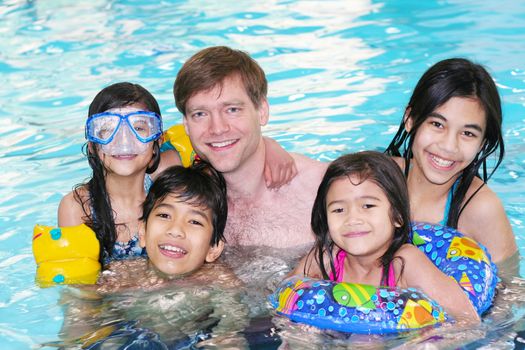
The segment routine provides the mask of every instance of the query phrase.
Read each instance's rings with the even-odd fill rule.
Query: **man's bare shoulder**
[[[330,163],[326,162],[322,162],[309,157],[302,154],[296,153],[291,152],[290,155],[293,157],[297,164],[298,168],[300,168],[304,166],[312,167],[322,169],[326,169],[327,167]]]
[[[304,155],[295,153],[290,153],[295,160],[298,171],[297,179],[301,181],[308,181],[308,185],[312,185],[312,181],[315,181],[317,186],[319,184],[327,168],[330,163],[324,162],[319,161],[308,157]]]
[[[286,202],[294,201],[294,197],[298,201],[307,201],[307,207],[310,211],[318,187],[325,173],[329,163],[318,161],[297,153],[290,153],[295,160],[298,172],[297,174],[288,185],[282,187],[277,191],[268,191],[271,195],[270,200],[272,203],[272,207],[282,196]]]

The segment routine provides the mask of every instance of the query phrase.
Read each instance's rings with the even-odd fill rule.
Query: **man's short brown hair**
[[[235,50],[225,46],[208,47],[200,51],[193,55],[182,67],[178,73],[174,85],[174,96],[176,105],[179,111],[184,115],[186,114],[186,105],[188,100],[195,94],[202,91],[207,91],[222,83],[224,79],[233,75],[238,74],[242,81],[247,94],[250,98],[255,107],[259,108],[262,101],[267,96],[267,81],[264,72],[257,62],[246,53],[239,50]]]

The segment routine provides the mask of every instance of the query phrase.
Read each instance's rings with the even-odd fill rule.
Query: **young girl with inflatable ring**
[[[295,277],[285,281],[269,299],[279,313],[293,320],[325,328],[361,333],[390,333],[438,324],[452,318],[469,322],[479,322],[479,316],[490,307],[497,281],[496,269],[484,248],[452,229],[424,224],[409,224],[408,195],[402,173],[393,160],[376,152],[362,152],[341,157],[331,164],[319,188],[312,214],[312,227],[316,237],[316,245],[294,270],[294,274],[305,274],[308,278]],[[414,245],[408,244],[410,235]]]

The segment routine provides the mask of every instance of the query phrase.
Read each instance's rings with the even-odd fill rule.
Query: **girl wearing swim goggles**
[[[94,230],[101,245],[100,261],[104,264],[114,259],[145,255],[145,249],[140,247],[138,236],[139,218],[142,214],[141,205],[152,182],[151,174],[159,172],[171,164],[166,160],[164,167],[160,167],[160,145],[162,133],[162,123],[159,106],[154,97],[140,85],[128,83],[118,83],[109,86],[100,91],[90,105],[88,118],[86,122],[85,135],[88,141],[85,148],[92,175],[88,182],[77,185],[74,190],[62,199],[58,212],[58,226],[71,226],[85,223]]]
[[[86,126],[86,138],[90,141],[101,145],[101,149],[103,153],[116,156],[122,155],[143,154],[148,148],[148,143],[158,139],[162,134],[162,122],[160,117],[157,113],[130,108],[119,108],[92,115],[87,119]]]

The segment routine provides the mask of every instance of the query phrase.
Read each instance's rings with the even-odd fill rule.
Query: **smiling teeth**
[[[432,156],[432,160],[439,166],[444,167],[450,167],[454,162],[455,161],[446,160],[439,158],[435,156]]]
[[[209,144],[213,147],[225,147],[234,143],[236,141],[232,140],[227,140],[229,141],[217,142],[211,143]]]
[[[184,250],[180,248],[174,246],[168,245],[161,245],[160,247],[161,249],[180,253],[185,254],[188,253]]]

